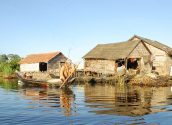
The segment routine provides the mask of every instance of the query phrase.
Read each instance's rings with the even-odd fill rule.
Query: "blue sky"
[[[81,62],[82,58],[80,58],[96,45],[100,43],[108,43],[124,41],[130,38],[135,34],[152,39],[159,41],[172,47],[172,0],[0,0],[0,53],[7,53],[5,54],[13,53],[18,54],[23,57],[31,53],[49,52],[58,50],[63,52],[67,56],[69,56],[72,60]]]

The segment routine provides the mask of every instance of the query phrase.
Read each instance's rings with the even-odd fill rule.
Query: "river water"
[[[139,124],[150,125],[172,125],[172,87],[154,88],[149,88],[133,87],[125,85],[109,86],[111,85],[96,85],[92,86],[88,85],[72,85],[69,89],[61,90],[56,88],[34,87],[26,87],[18,86],[17,81],[10,81],[0,80],[0,125],[88,125],[135,125]]]

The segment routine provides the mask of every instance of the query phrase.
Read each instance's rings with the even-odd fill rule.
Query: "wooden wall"
[[[140,58],[145,56],[149,56],[150,54],[148,50],[146,48],[142,42],[140,42],[137,46],[130,54],[128,58],[134,58],[132,57],[136,58]]]
[[[139,65],[141,72],[148,73],[150,73],[152,68],[151,67],[150,59],[151,57],[151,53],[147,50],[149,49],[145,47],[147,46],[142,42],[140,42],[136,47],[130,54],[128,57],[129,58],[137,58],[141,59],[139,61]]]
[[[167,70],[167,74],[170,75],[172,64],[172,57],[168,56],[167,57],[167,61],[166,66]]]
[[[145,43],[148,48],[149,48],[152,53],[152,57],[153,65],[154,66],[156,70],[154,71],[156,71],[161,75],[169,75],[171,66],[172,66],[172,58],[170,57],[169,56],[166,52],[153,46],[149,44]]]
[[[85,71],[89,71],[105,74],[114,74],[115,68],[115,61],[113,60],[109,60],[95,59],[85,59],[84,69]]]
[[[60,63],[60,62],[64,62],[68,59],[62,54],[58,55],[52,59],[48,62],[48,72],[53,72],[51,73],[55,72],[59,72],[60,68],[61,68]]]
[[[39,63],[33,63],[31,64],[20,64],[20,71],[23,72],[36,72],[34,71],[39,72]]]

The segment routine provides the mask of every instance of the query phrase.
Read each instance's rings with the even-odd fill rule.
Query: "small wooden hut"
[[[123,66],[125,66],[126,69],[139,69],[139,71],[146,72],[151,72],[151,65],[150,61],[151,57],[151,52],[142,40],[131,40],[133,41],[128,41],[117,43],[104,44],[100,44],[98,45],[89,52],[83,57],[85,62],[84,67],[85,72],[94,72],[104,74],[114,74],[118,73],[117,70],[119,68]]]
[[[63,54],[62,52],[50,52],[52,53],[47,53],[33,54],[26,56],[27,57],[23,59],[19,62],[20,64],[20,71],[23,72],[39,72],[39,71],[43,72],[47,71],[48,72],[59,72],[61,65],[63,65],[67,59]]]

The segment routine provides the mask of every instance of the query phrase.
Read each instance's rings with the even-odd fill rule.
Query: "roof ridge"
[[[134,49],[136,45],[137,46],[140,41],[141,40],[133,40],[136,42],[131,41],[133,42],[126,41],[114,43],[103,44],[99,44],[91,50],[86,54],[83,57],[84,59],[89,58],[94,58],[109,59],[125,58],[129,55],[128,54],[133,50],[133,47]]]
[[[126,43],[128,41],[122,41],[120,42],[110,43],[98,44],[99,45],[108,45],[115,44]]]
[[[43,62],[47,62],[55,57],[61,53],[62,52],[57,51],[59,52],[50,52],[46,53],[32,54],[28,55],[20,61],[20,64],[25,63],[32,63]]]
[[[141,39],[149,40],[154,42],[158,42],[159,41],[155,40],[148,38],[137,35],[134,35],[137,37]],[[161,44],[162,44],[163,43],[161,43]],[[159,42],[159,43],[160,43],[160,42]]]
[[[60,51],[55,51],[53,52],[49,52],[39,53],[35,53],[27,55],[27,56],[32,55],[38,55],[51,54],[60,53]]]
[[[164,51],[168,53],[170,52],[168,51],[172,51],[172,48],[169,46],[156,40],[149,39],[141,36],[135,35],[131,38],[130,39],[130,40],[135,37],[142,40],[151,45]]]

